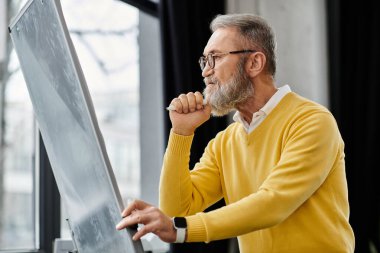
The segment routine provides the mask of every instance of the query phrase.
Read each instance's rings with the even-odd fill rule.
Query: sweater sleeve
[[[209,241],[223,239],[237,236],[258,230],[274,226],[282,222],[298,208],[319,188],[331,171],[343,145],[334,119],[331,114],[324,112],[306,115],[293,124],[284,143],[280,160],[272,170],[257,192],[251,194],[232,204],[207,213],[199,213],[187,217],[188,225],[188,234],[187,241]]]
[[[184,216],[194,214],[203,210],[218,200],[222,198],[222,193],[220,181],[220,177],[218,168],[210,157],[210,151],[213,141],[210,141],[202,158],[203,162],[201,167],[198,162],[197,168],[191,171],[189,170],[190,150],[193,136],[182,136],[171,132],[169,138],[168,145],[164,157],[163,165],[160,179],[159,196],[159,205],[161,210],[169,216]]]

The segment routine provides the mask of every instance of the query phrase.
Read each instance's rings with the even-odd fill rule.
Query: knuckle
[[[132,200],[129,204],[129,206],[136,207],[137,205],[137,204],[136,200]]]
[[[161,219],[161,213],[157,212],[154,212],[152,216],[153,220],[156,220]]]

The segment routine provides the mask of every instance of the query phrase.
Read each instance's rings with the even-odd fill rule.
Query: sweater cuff
[[[187,235],[186,242],[207,242],[207,233],[205,225],[202,219],[201,215],[197,214],[196,215],[188,216],[186,217],[187,225]]]
[[[189,153],[194,136],[194,134],[193,134],[189,136],[179,135],[175,133],[171,130],[170,132],[168,144],[167,149],[170,153],[173,153],[178,155],[182,154],[186,153],[185,154]]]

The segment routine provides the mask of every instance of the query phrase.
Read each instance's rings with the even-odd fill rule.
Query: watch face
[[[183,217],[174,217],[174,221],[175,227],[180,228],[187,228],[187,223],[185,218]]]

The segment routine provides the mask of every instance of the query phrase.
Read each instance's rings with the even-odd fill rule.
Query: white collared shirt
[[[236,122],[240,122],[241,123],[248,134],[258,127],[258,126],[269,114],[277,105],[285,95],[292,91],[291,90],[289,86],[290,85],[285,85],[281,87],[278,90],[261,109],[253,114],[252,116],[252,120],[250,124],[246,122],[238,110],[234,115],[232,119]]]

